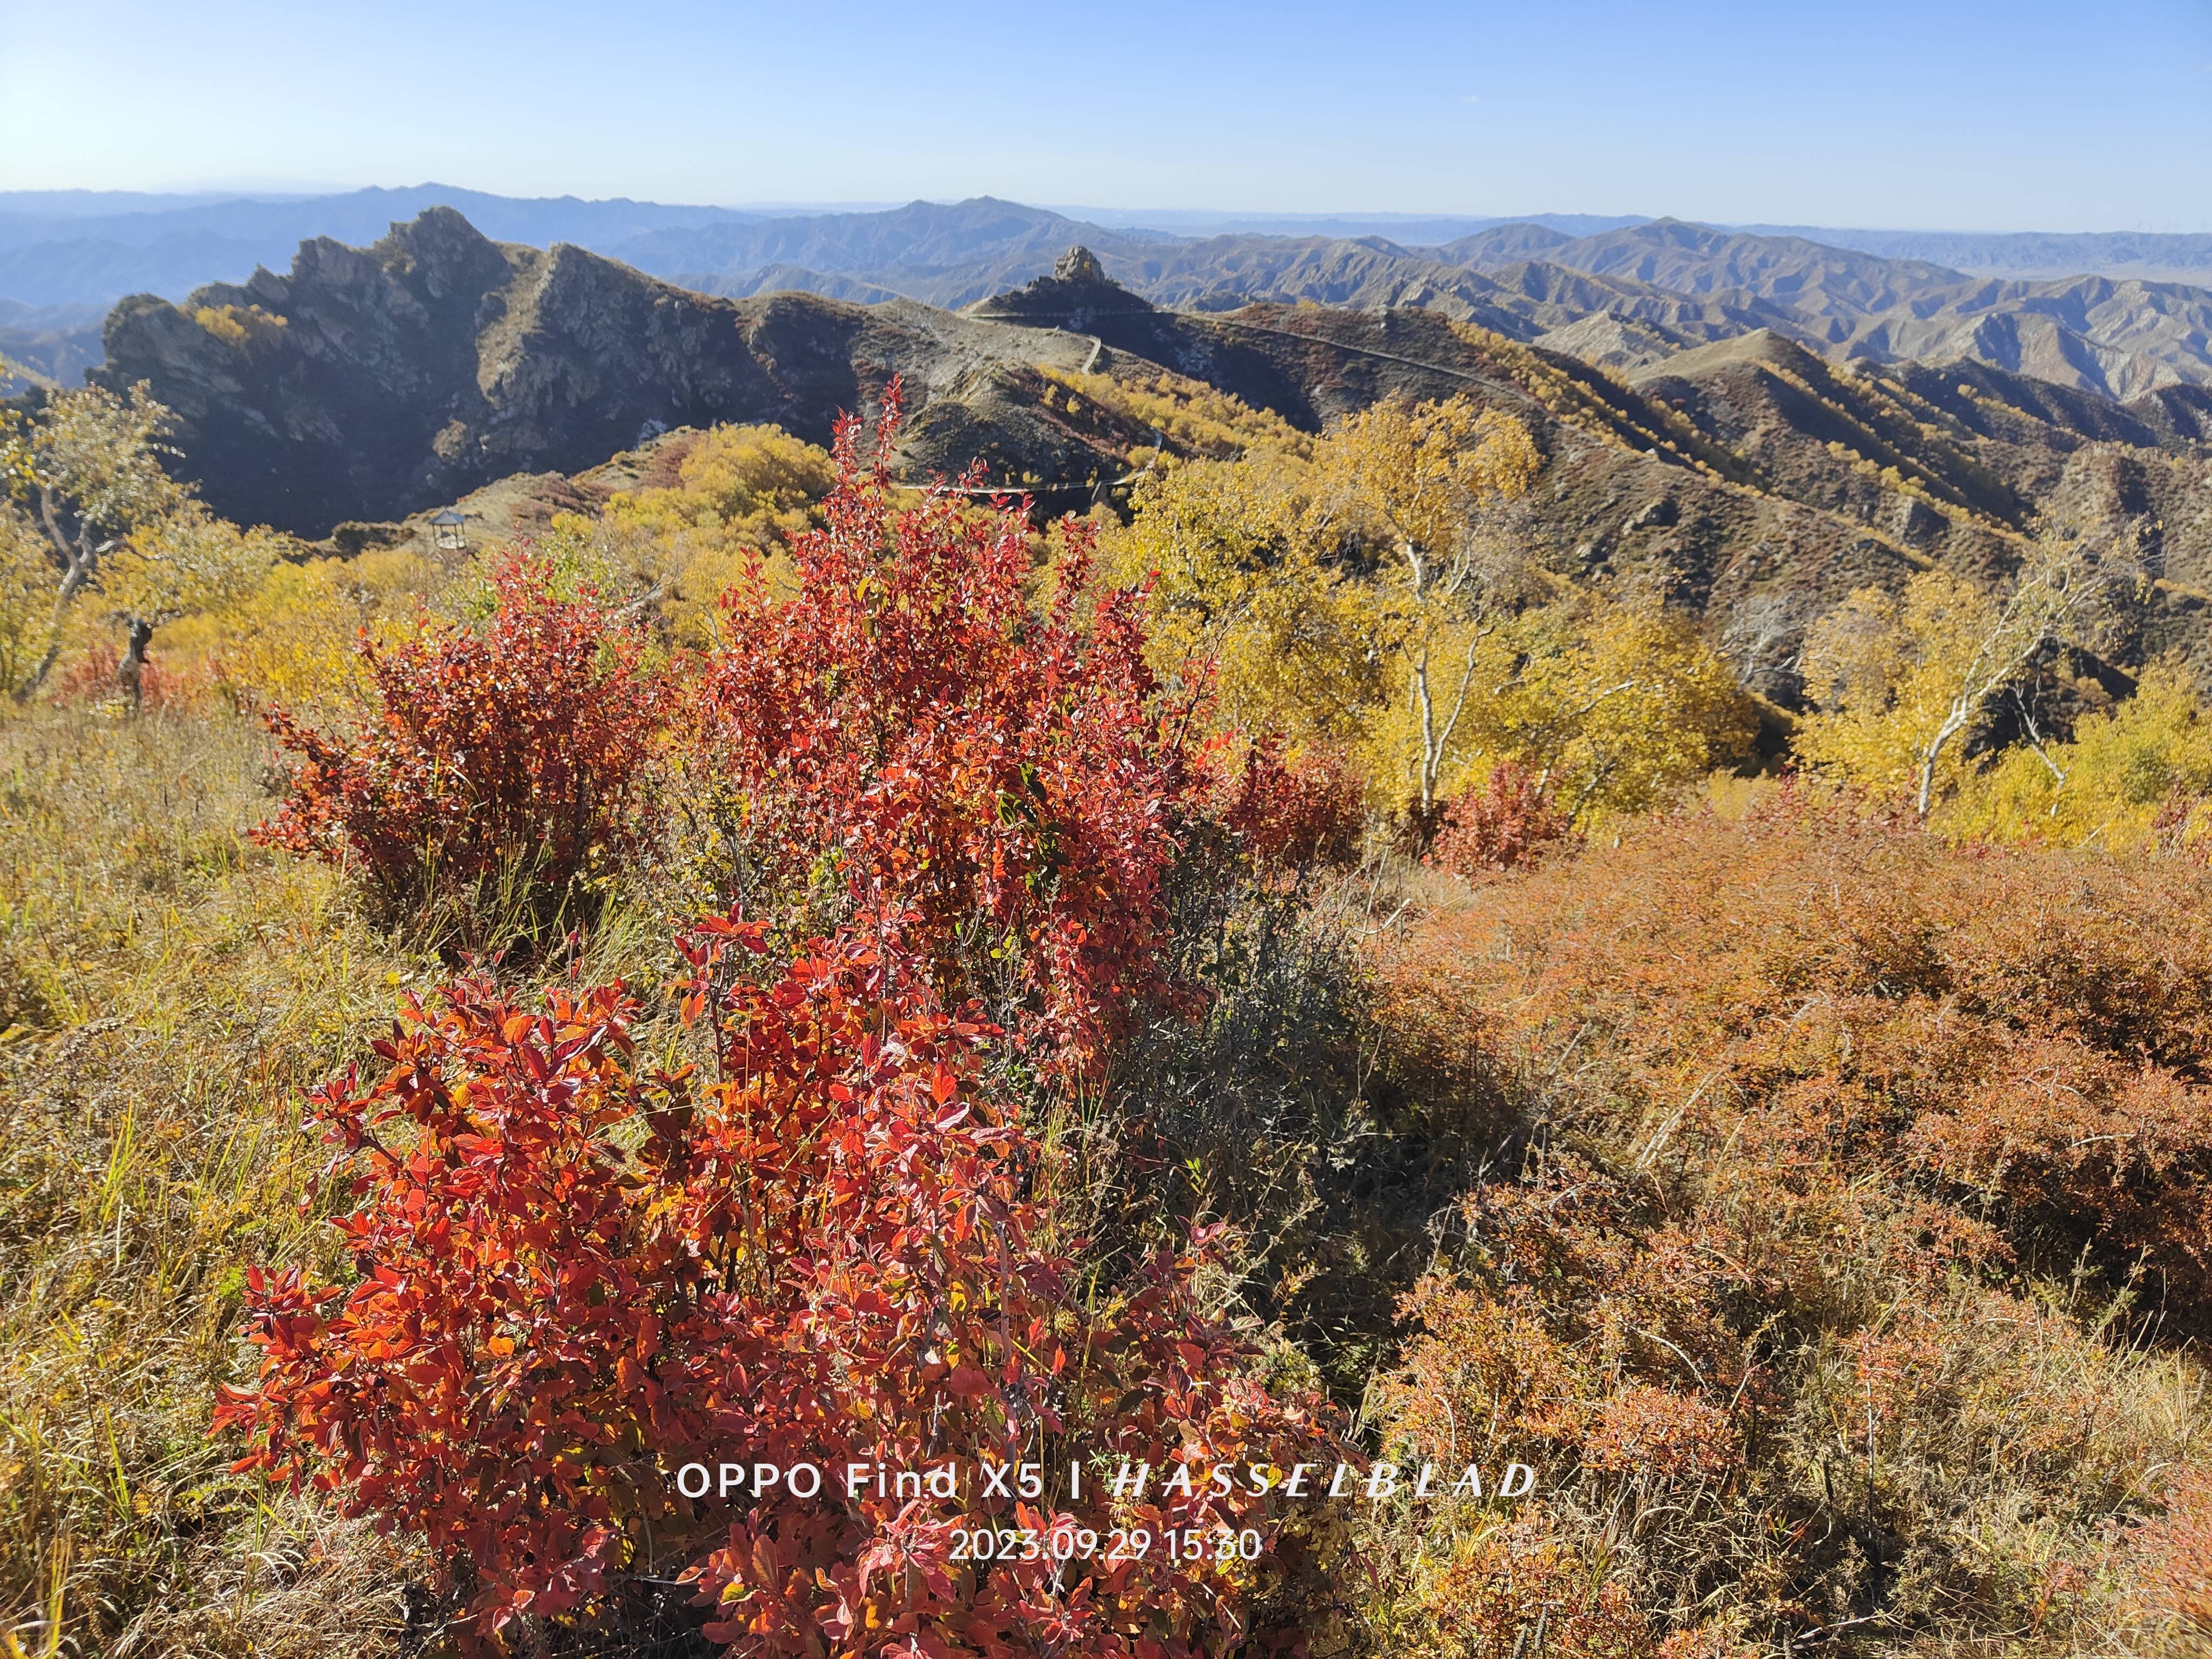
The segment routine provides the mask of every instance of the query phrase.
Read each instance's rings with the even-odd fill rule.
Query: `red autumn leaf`
[[[972,1365],[964,1364],[955,1367],[946,1384],[954,1395],[964,1400],[974,1401],[989,1391],[989,1382],[981,1370]]]
[[[1041,1153],[1019,1117],[975,1090],[988,1028],[948,1016],[886,915],[811,945],[776,976],[704,987],[725,1080],[708,1086],[630,1068],[632,1005],[619,986],[556,991],[526,1010],[483,979],[459,979],[403,1018],[384,1074],[335,1080],[313,1096],[314,1115],[343,1143],[365,1146],[415,1127],[421,1141],[404,1160],[363,1151],[361,1196],[333,1224],[367,1273],[336,1313],[333,1288],[265,1272],[247,1300],[261,1376],[219,1400],[217,1424],[252,1437],[248,1465],[418,1532],[450,1571],[476,1583],[477,1634],[517,1606],[553,1617],[580,1607],[644,1548],[690,1553],[693,1583],[733,1613],[708,1628],[746,1653],[794,1653],[825,1638],[841,1656],[879,1655],[911,1638],[974,1659],[1045,1647],[1084,1659],[1121,1654],[1126,1628],[1150,1625],[1179,1659],[1247,1640],[1216,1616],[1243,1593],[1218,1564],[1152,1558],[1140,1564],[1002,1563],[987,1576],[949,1571],[946,1537],[963,1500],[825,1487],[811,1500],[781,1489],[736,1506],[681,1500],[638,1474],[640,1449],[663,1467],[719,1462],[737,1445],[760,1461],[914,1468],[1034,1449],[1057,1464],[1076,1443],[1161,1467],[1193,1445],[1227,1465],[1322,1461],[1330,1444],[1310,1401],[1272,1398],[1253,1351],[1199,1304],[1189,1261],[1152,1262],[1125,1295],[1093,1304],[1073,1262],[1054,1253],[1022,1174]],[[1271,1501],[1200,1484],[1148,1525],[1273,1526]],[[878,1572],[875,1618],[842,1625],[818,1587]],[[1095,1487],[1067,1507],[1066,1522],[1110,1534],[1116,1511]],[[540,1048],[539,1022],[603,1040]],[[655,1157],[633,1157],[640,1123],[655,1126]],[[1147,1381],[1188,1372],[1173,1395],[1144,1395]]]

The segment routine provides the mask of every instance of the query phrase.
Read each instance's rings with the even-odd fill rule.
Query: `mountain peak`
[[[1056,282],[1094,285],[1106,284],[1108,281],[1103,264],[1089,248],[1078,245],[1068,249],[1055,264],[1051,277]]]
[[[1086,246],[1076,244],[1059,257],[1050,275],[1038,276],[1019,289],[1000,294],[970,308],[970,315],[1086,331],[1099,316],[1152,313],[1156,308],[1141,297],[1111,279],[1100,259]]]

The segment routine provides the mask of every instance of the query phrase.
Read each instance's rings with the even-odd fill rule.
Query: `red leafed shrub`
[[[553,993],[530,1008],[474,979],[405,1010],[369,1079],[349,1074],[313,1097],[352,1205],[336,1222],[360,1273],[351,1288],[257,1273],[248,1306],[264,1364],[253,1389],[227,1391],[217,1419],[254,1437],[246,1466],[336,1492],[347,1505],[422,1533],[441,1562],[473,1571],[478,1637],[526,1610],[552,1615],[586,1607],[616,1571],[689,1571],[714,1612],[708,1635],[743,1655],[1201,1654],[1272,1638],[1254,1622],[1249,1571],[1218,1561],[957,1561],[953,1534],[987,1512],[1006,1526],[1273,1528],[1279,1498],[1161,1489],[1171,1465],[1317,1462],[1332,1445],[1312,1401],[1271,1397],[1244,1343],[1192,1300],[1193,1261],[1156,1262],[1121,1297],[1100,1297],[1049,1243],[1032,1187],[1042,1149],[974,1083],[989,1030],[951,1014],[907,968],[890,921],[817,942],[776,975],[751,971],[765,930],[733,919],[711,921],[684,943],[684,1015],[712,1023],[718,1081],[641,1067],[628,1030],[635,1010],[617,988]],[[817,1465],[820,1492],[687,1500],[672,1477],[692,1462]],[[840,1474],[853,1461],[914,1471],[951,1462],[964,1472],[957,1499],[848,1489]],[[1054,1485],[1028,1505],[977,1501],[976,1459],[1042,1464]],[[1146,1496],[1115,1499],[1103,1478],[1125,1457],[1153,1466]],[[1096,1458],[1074,1499],[1064,1471],[1079,1454]],[[1273,1543],[1295,1565],[1296,1535]]]
[[[268,711],[265,721],[293,759],[289,795],[274,820],[256,827],[255,839],[297,853],[360,860],[387,900],[407,901],[440,883],[465,884],[516,869],[554,891],[628,849],[642,832],[641,773],[661,718],[662,689],[641,664],[641,631],[610,616],[590,591],[566,599],[549,592],[550,562],[518,550],[495,570],[494,611],[483,629],[423,621],[411,637],[388,649],[363,641],[376,706],[362,730],[336,735],[312,730],[280,707]]]
[[[1336,754],[1313,750],[1285,762],[1279,740],[1269,738],[1253,744],[1224,793],[1220,816],[1238,836],[1248,855],[1263,866],[1290,868],[1315,866],[1342,867],[1357,862],[1364,825],[1364,787]]]
[[[1446,805],[1443,826],[1433,841],[1426,862],[1463,878],[1524,866],[1533,862],[1541,847],[1559,841],[1570,833],[1569,821],[1557,809],[1546,785],[1509,761],[1495,766],[1482,787],[1462,792]]]
[[[1195,794],[1187,720],[1164,704],[1147,665],[1137,594],[1116,591],[1085,607],[1092,539],[1085,525],[1070,520],[1055,592],[1041,614],[1025,595],[1031,560],[1022,514],[978,510],[949,493],[898,506],[888,471],[900,413],[894,384],[872,454],[863,455],[858,423],[842,425],[835,446],[840,486],[824,504],[825,526],[793,542],[799,588],[787,602],[773,599],[758,572],[726,601],[725,640],[702,685],[709,761],[747,793],[752,820],[787,881],[802,878],[828,850],[854,904],[896,904],[913,912],[909,944],[933,963],[940,986],[955,1001],[983,993],[1006,963],[1019,983],[1022,1034],[1061,1066],[1085,1066],[1139,1000],[1162,994],[1163,884]]]

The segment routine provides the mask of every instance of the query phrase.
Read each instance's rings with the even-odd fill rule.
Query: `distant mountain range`
[[[1611,592],[1653,595],[1698,617],[1762,691],[1789,702],[1796,637],[1844,593],[1936,565],[1980,578],[2012,568],[2026,538],[2045,522],[2131,547],[2148,578],[2117,623],[2107,662],[2124,667],[2176,650],[2212,676],[2212,386],[2173,384],[2120,401],[1986,363],[1837,362],[1729,300],[1635,287],[1641,279],[1518,258],[1492,275],[1431,261],[1514,328],[1454,316],[1447,304],[1353,308],[1283,301],[1170,310],[1111,280],[1097,256],[1064,250],[1053,271],[957,313],[900,296],[866,305],[788,290],[735,298],[701,295],[568,244],[549,251],[488,240],[451,210],[433,209],[367,248],[309,241],[286,273],[199,290],[181,307],[149,296],[120,304],[106,323],[107,384],[144,380],[179,415],[180,464],[222,513],[356,547],[411,533],[405,520],[458,500],[487,527],[526,527],[590,495],[575,476],[687,427],[763,420],[822,442],[840,410],[866,410],[900,374],[910,407],[902,463],[917,478],[982,467],[987,480],[1057,510],[1119,500],[1161,453],[1206,453],[1214,441],[1155,427],[1160,400],[1224,392],[1308,432],[1383,398],[1467,395],[1526,420],[1547,461],[1517,534],[1560,574]],[[1807,313],[1832,305],[1841,325],[1885,294],[1832,249],[1779,257],[1696,228],[1645,225],[1549,247],[1607,270],[1705,270],[1792,292]],[[1347,247],[1388,266],[1403,250],[1310,239],[1313,276]],[[1527,251],[1517,231],[1454,256],[1498,258]],[[1628,295],[1650,314],[1580,308]],[[758,245],[815,258],[836,241]],[[1346,253],[1343,279],[1385,280]],[[1539,323],[1579,312],[1579,319],[1530,338]],[[881,244],[918,268],[914,242]]]
[[[203,283],[283,266],[301,243],[363,246],[431,205],[453,206],[494,240],[543,247],[569,243],[702,294],[737,298],[794,290],[869,305],[902,297],[956,309],[1034,279],[1073,242],[1092,247],[1111,277],[1155,304],[1205,313],[1266,302],[1429,308],[1617,368],[1641,368],[1699,344],[1769,329],[1834,359],[1980,362],[2121,400],[2171,384],[2212,384],[2212,236],[1984,234],[1711,228],[1678,222],[1549,215],[1528,221],[1162,214],[1160,224],[1100,223],[989,198],[879,210],[793,214],[612,200],[520,199],[428,185],[316,197],[216,200],[51,193],[0,194],[0,353],[64,382],[101,358],[94,311],[131,292],[179,299]]]
[[[2212,235],[2124,232],[2084,234],[2010,233],[2001,234],[1838,229],[1801,226],[1744,225],[1731,228],[1754,234],[1796,237],[1890,258],[1923,261],[1967,273],[2036,281],[2087,274],[2205,285],[2212,283]]]
[[[1729,232],[1662,218],[1583,234],[1529,222],[1498,223],[1435,246],[1412,246],[1384,238],[1236,234],[1196,238],[1083,225],[1045,210],[982,198],[951,206],[919,204],[888,212],[729,222],[645,232],[610,252],[641,270],[701,292],[738,297],[793,289],[869,303],[895,295],[955,309],[1040,275],[1071,239],[1091,246],[1111,277],[1155,304],[1206,313],[1263,301],[1368,308],[1418,307],[1585,356],[1606,367],[1642,368],[1687,347],[1768,328],[1833,357],[1934,362],[1974,361],[2123,400],[2166,385],[2212,383],[2212,290],[2095,274],[2039,282],[1978,276],[1926,261],[1875,256],[1798,237]],[[2212,237],[2201,240],[2212,278]]]
[[[0,299],[0,356],[32,366],[36,372],[67,385],[80,382],[87,370],[102,362],[101,324],[107,307],[95,304],[69,304],[34,307]],[[12,377],[0,367],[0,396],[13,392]]]

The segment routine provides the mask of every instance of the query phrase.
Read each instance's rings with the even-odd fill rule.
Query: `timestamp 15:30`
[[[1166,1528],[1157,1534],[1146,1528],[1114,1528],[1103,1535],[1093,1528],[1063,1526],[1043,1530],[1033,1528],[978,1528],[957,1529],[952,1534],[952,1561],[1065,1561],[1102,1558],[1110,1563],[1146,1559],[1156,1551],[1170,1561],[1257,1560],[1265,1542],[1256,1528]]]

